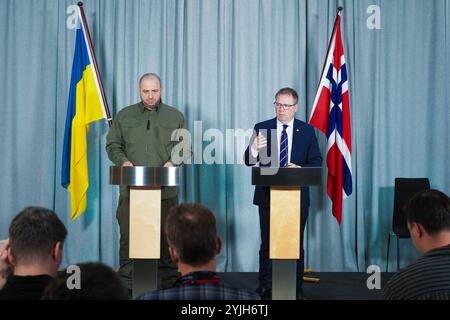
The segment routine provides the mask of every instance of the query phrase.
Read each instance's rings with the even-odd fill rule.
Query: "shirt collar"
[[[287,123],[288,127],[287,130],[288,128],[293,129],[294,118],[289,122]],[[283,128],[283,126],[284,124],[280,121],[277,119],[277,128]]]
[[[441,247],[435,248],[431,250],[424,254],[427,256],[429,256],[444,255],[442,254],[447,255],[450,253],[450,244]]]

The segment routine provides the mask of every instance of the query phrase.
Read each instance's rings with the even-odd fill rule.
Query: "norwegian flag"
[[[328,138],[327,149],[327,166],[328,170],[327,183],[327,193],[332,202],[332,212],[339,224],[341,223],[342,211],[342,201],[352,193],[351,139],[350,110],[347,71],[341,32],[341,11],[339,10],[337,16],[318,90],[315,99],[309,123],[313,126],[322,131]]]

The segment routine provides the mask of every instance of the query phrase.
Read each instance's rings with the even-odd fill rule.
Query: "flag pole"
[[[317,89],[319,88],[321,79],[322,79],[323,73],[324,73],[327,61],[327,59],[333,38],[334,33],[335,35],[338,20],[338,16],[341,11],[343,11],[343,7],[341,6],[340,5],[337,9],[337,13],[336,16],[332,33],[328,46],[321,74],[317,87]]]
[[[78,6],[80,11],[81,18],[84,29],[86,31],[86,35],[88,43],[92,57],[94,68],[95,71],[98,79],[100,91],[105,109],[105,111],[107,118],[108,123],[110,128],[111,128],[112,124],[112,118],[110,112],[109,107],[104,90],[101,77],[98,66],[96,57],[91,38],[84,11],[83,6],[83,2],[78,2]]]

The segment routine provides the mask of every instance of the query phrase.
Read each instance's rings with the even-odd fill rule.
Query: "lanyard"
[[[196,272],[184,276],[177,280],[175,284],[175,286],[180,285],[190,285],[199,284],[214,283],[218,283],[222,281],[222,280],[218,278],[216,274],[211,272]]]

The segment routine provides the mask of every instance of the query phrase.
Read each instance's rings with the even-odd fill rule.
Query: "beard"
[[[159,105],[161,100],[159,100],[154,103],[148,103],[142,100],[143,105],[147,108],[151,108],[152,109],[156,107],[158,105]]]

